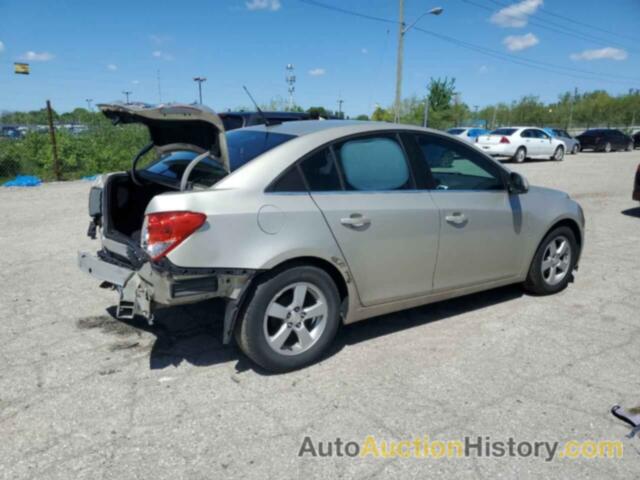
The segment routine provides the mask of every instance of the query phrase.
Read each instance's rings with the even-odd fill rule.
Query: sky
[[[340,97],[347,115],[370,114],[377,105],[390,106],[394,99],[399,0],[300,0],[66,1],[0,0],[0,110],[28,110],[42,108],[48,98],[59,112],[87,106],[86,99],[92,99],[92,104],[124,99],[123,91],[131,91],[131,101],[191,103],[198,98],[194,76],[203,76],[203,102],[218,111],[252,105],[241,87],[246,85],[261,105],[275,98],[288,98],[285,65],[295,65],[295,102],[305,107],[321,105],[334,110]],[[640,0],[405,0],[405,21],[410,24],[434,6],[445,9],[440,16],[425,15],[405,35],[402,95],[424,95],[430,77],[455,77],[461,100],[472,107],[511,101],[532,93],[545,101],[554,101],[562,91],[604,89],[615,95],[640,86]],[[29,76],[13,74],[13,62],[28,62],[32,68]],[[344,9],[364,16],[350,15]]]

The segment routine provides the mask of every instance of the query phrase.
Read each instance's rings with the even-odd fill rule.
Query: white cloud
[[[487,65],[483,65],[479,67],[478,72],[480,74],[484,74],[488,73],[489,69]]]
[[[1,40],[0,42],[0,53],[2,53],[5,49],[4,43]]]
[[[156,50],[152,52],[152,56],[159,59],[170,61],[174,60],[174,56],[171,54],[164,52],[160,50]]]
[[[105,67],[109,70],[112,71],[116,71],[118,69],[117,65],[113,64],[109,64]]]
[[[53,59],[54,55],[48,52],[40,52],[28,51],[19,58],[26,61],[49,61]]]
[[[320,76],[325,75],[326,71],[325,69],[321,68],[315,68],[308,71],[309,75],[314,76]]]
[[[171,37],[166,35],[165,35],[152,34],[148,36],[149,40],[154,44],[159,46],[168,43],[171,39]]]
[[[503,8],[491,16],[491,22],[502,27],[507,27],[520,28],[526,26],[528,21],[528,17],[536,12],[539,7],[543,4],[543,0],[523,0],[518,3],[513,4]]]
[[[282,6],[280,0],[253,0],[245,2],[245,4],[247,9],[251,11],[260,10],[266,10],[275,11],[279,10]]]
[[[610,59],[619,61],[627,59],[628,55],[625,50],[611,47],[607,47],[600,49],[585,50],[579,53],[570,54],[570,58],[575,61],[586,60],[590,61],[591,60]]]
[[[141,82],[138,80],[133,80],[131,83],[134,85],[137,85]]]
[[[362,54],[368,54],[368,49],[366,48],[362,48],[361,51]]]
[[[534,46],[539,43],[539,39],[532,33],[528,33],[520,36],[514,35],[508,36],[503,39],[503,43],[509,51],[518,51],[526,49]]]

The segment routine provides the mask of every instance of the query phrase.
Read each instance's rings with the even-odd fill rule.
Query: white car
[[[562,140],[552,137],[540,128],[534,127],[503,127],[495,130],[486,135],[479,136],[476,141],[476,146],[487,154],[496,157],[507,157],[517,163],[522,163],[526,159],[549,159],[559,161],[563,160],[566,148]]]

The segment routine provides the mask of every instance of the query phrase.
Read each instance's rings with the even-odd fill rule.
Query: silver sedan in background
[[[563,192],[528,185],[526,180],[464,141],[438,131],[396,124],[341,121],[306,121],[245,128],[226,133],[219,117],[206,107],[187,105],[139,107],[118,104],[101,106],[105,115],[124,123],[140,122],[149,128],[152,141],[137,156],[130,172],[105,175],[90,189],[90,235],[102,241],[98,253],[79,252],[79,267],[119,293],[118,314],[122,319],[140,315],[152,322],[154,309],[219,297],[227,299],[223,338],[228,343],[233,337],[246,356],[270,371],[284,371],[302,367],[319,359],[331,344],[339,325],[504,285],[520,282],[527,291],[540,295],[556,293],[566,287],[576,269],[584,240],[584,219],[581,207]]]

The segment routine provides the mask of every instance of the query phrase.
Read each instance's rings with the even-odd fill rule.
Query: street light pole
[[[396,78],[396,86],[394,106],[394,122],[399,124],[400,118],[401,92],[402,81],[403,59],[404,37],[407,32],[416,25],[417,22],[426,15],[440,15],[443,11],[442,7],[433,8],[418,17],[408,26],[405,25],[404,18],[404,0],[399,0],[399,19],[398,42],[397,55]]]
[[[94,100],[89,98],[87,99],[86,100],[89,112],[90,111],[92,111],[91,102]]]
[[[194,77],[193,80],[198,83],[199,100],[199,104],[202,105],[202,89],[201,86],[203,81],[204,83],[207,79],[204,77]]]
[[[426,128],[428,127],[428,119],[429,111],[430,95],[429,86],[427,86],[427,95],[425,101],[424,116],[423,127]]]
[[[132,92],[130,91],[123,91],[121,92],[125,95],[126,99],[126,104],[129,104],[129,97]]]

